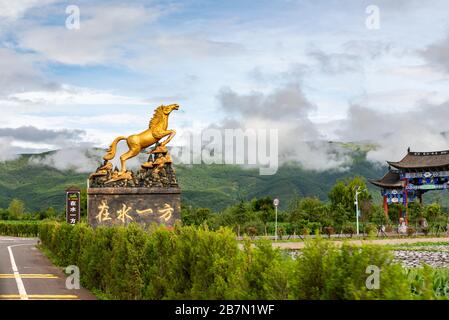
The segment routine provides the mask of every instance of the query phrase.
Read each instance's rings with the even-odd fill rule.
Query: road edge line
[[[13,253],[11,248],[19,245],[8,246],[7,248],[9,253],[13,274],[14,273],[15,278],[20,297],[21,300],[28,300],[28,296],[26,290],[16,264]]]

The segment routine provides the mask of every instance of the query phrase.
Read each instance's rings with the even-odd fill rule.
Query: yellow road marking
[[[79,299],[79,297],[75,295],[28,295],[26,296],[30,299],[49,300],[55,299],[53,300],[60,300],[75,299]],[[17,294],[3,294],[5,295],[0,295],[0,299],[21,299],[22,297],[21,295]]]
[[[23,279],[57,279],[58,277],[58,276],[51,274],[20,274],[20,277]],[[0,279],[14,279],[16,276],[13,274],[0,274]]]

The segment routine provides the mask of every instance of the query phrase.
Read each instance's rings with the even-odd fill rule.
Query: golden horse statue
[[[176,132],[175,130],[167,130],[168,124],[168,118],[171,112],[179,109],[179,104],[171,104],[169,105],[161,105],[156,109],[152,118],[149,123],[149,129],[137,134],[132,135],[128,137],[124,136],[119,136],[114,140],[103,159],[107,161],[112,159],[115,157],[117,149],[117,143],[122,140],[126,139],[129,150],[120,156],[121,164],[121,169],[119,173],[120,176],[126,174],[126,162],[127,160],[136,156],[144,149],[158,142],[167,135],[169,137],[159,145],[156,151],[166,151],[166,144],[175,136]]]

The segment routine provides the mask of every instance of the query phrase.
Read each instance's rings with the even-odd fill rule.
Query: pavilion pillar
[[[407,226],[408,224],[408,193],[409,192],[405,191],[405,211],[406,209],[405,214],[405,220]]]
[[[387,197],[385,194],[383,197],[383,207],[385,216],[388,220],[388,210],[389,212]]]
[[[422,205],[423,203],[423,193],[422,192],[418,192],[419,203]]]

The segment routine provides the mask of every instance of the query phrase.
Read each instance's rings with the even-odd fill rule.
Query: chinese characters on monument
[[[72,187],[66,190],[66,222],[73,225],[80,222],[80,191],[78,188]]]
[[[149,208],[141,210],[137,209],[134,210],[132,206],[128,206],[127,204],[123,203],[120,209],[115,212],[115,214],[110,212],[110,208],[106,200],[102,200],[100,205],[98,207],[98,213],[95,217],[99,225],[108,222],[113,224],[121,222],[123,224],[134,221],[133,215],[145,216],[146,215],[154,215],[162,223],[168,222],[170,219],[175,209],[169,204],[165,203],[163,207],[157,210],[153,210],[153,208]]]

